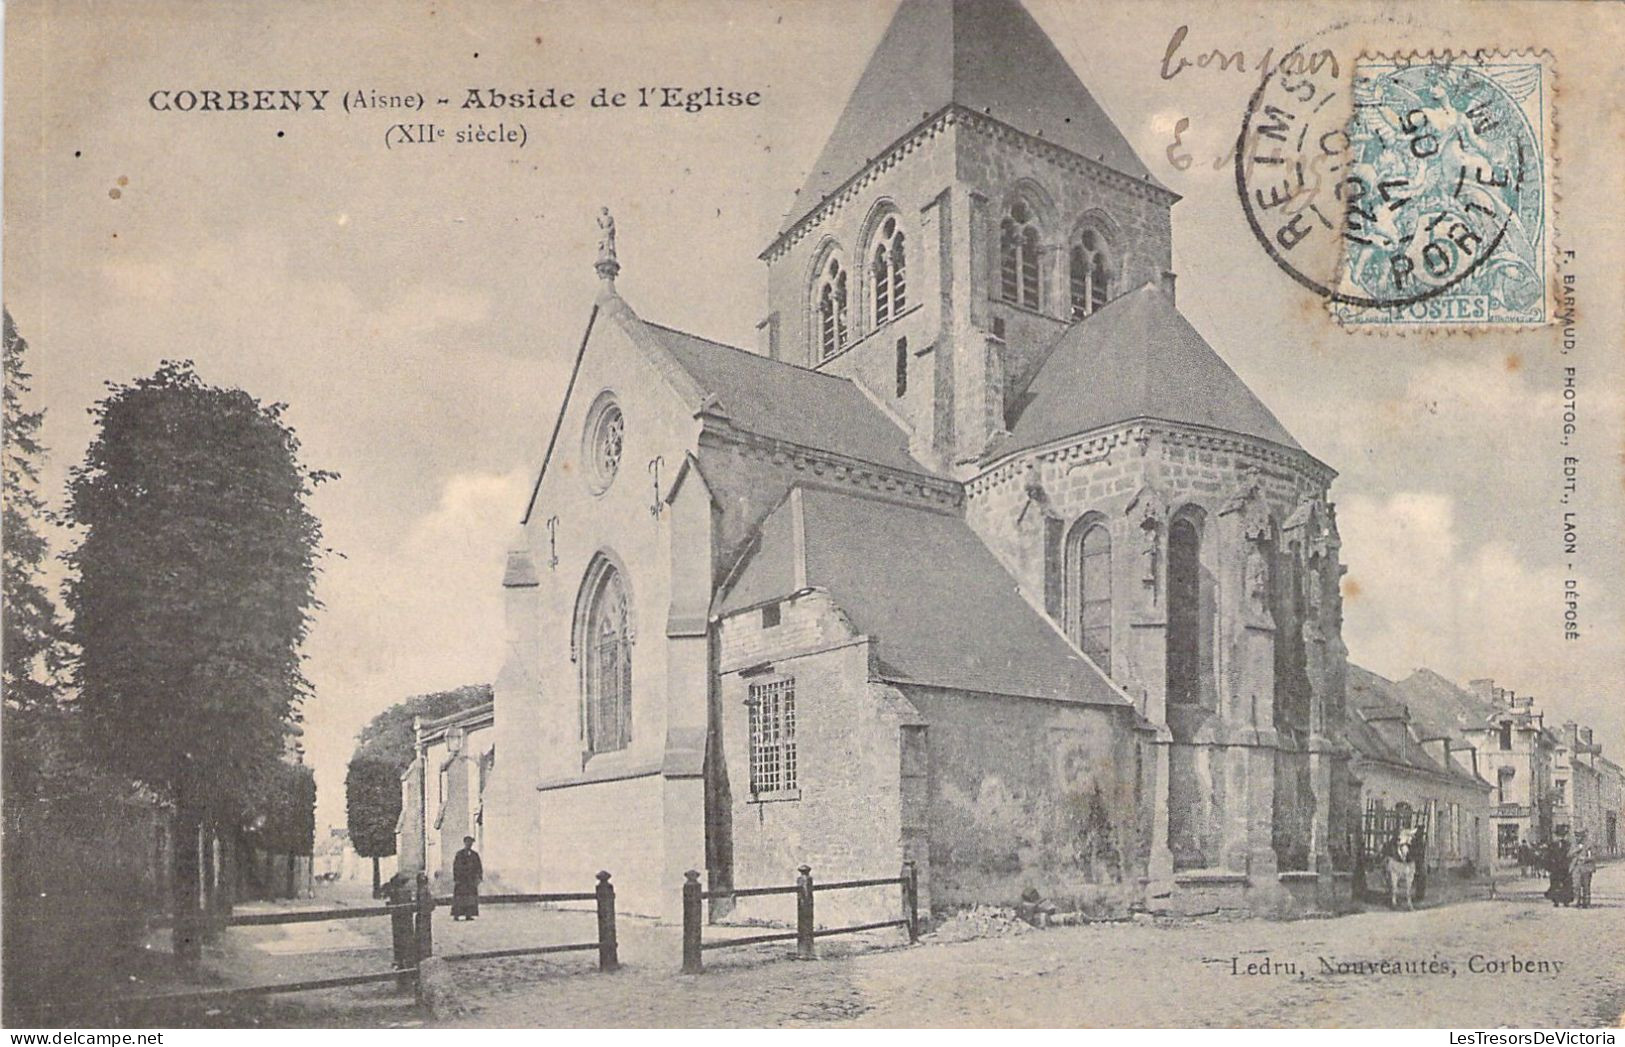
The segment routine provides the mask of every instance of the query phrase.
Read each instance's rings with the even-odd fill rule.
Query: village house
[[[477,850],[484,846],[485,830],[484,794],[495,760],[493,703],[487,702],[435,719],[418,721],[415,725],[415,757],[401,775],[402,807],[396,834],[397,866],[404,871],[426,870],[437,885],[451,884],[453,858],[467,836],[475,837]]]
[[[1534,697],[1496,686],[1492,679],[1474,679],[1468,684],[1486,712],[1478,724],[1465,726],[1462,733],[1478,747],[1482,761],[1481,774],[1495,786],[1492,815],[1497,858],[1508,865],[1517,861],[1519,842],[1540,846],[1552,838],[1555,792],[1553,767],[1559,737],[1544,725],[1544,715],[1536,707]]]
[[[1601,777],[1598,764],[1603,747],[1593,742],[1592,728],[1565,721],[1557,735],[1558,742],[1553,755],[1553,831],[1562,830],[1573,839],[1582,833],[1595,847],[1604,835]]]
[[[1478,751],[1441,722],[1453,705],[1473,698],[1436,675],[1422,670],[1400,684],[1351,664],[1348,687],[1349,716],[1345,736],[1355,754],[1352,770],[1360,785],[1367,854],[1378,854],[1393,825],[1418,825],[1425,831],[1424,859],[1431,870],[1484,870],[1491,859],[1490,824],[1492,786],[1477,773]]]
[[[1345,672],[1334,471],[1299,445],[1177,308],[1171,250],[1172,192],[1160,185],[1031,16],[1014,0],[904,0],[778,233],[764,248],[770,295],[758,353],[645,320],[619,295],[613,219],[600,215],[599,288],[505,578],[508,655],[496,682],[492,730],[502,755],[484,795],[486,865],[523,889],[576,890],[611,869],[623,910],[676,918],[685,871],[699,870],[712,891],[791,882],[803,862],[821,878],[885,876],[914,861],[927,905],[1009,902],[1031,885],[1065,906],[1295,910],[1345,905],[1358,799],[1343,741]],[[896,890],[830,894],[851,912],[896,912]]]
[[[1609,759],[1600,755],[1597,759],[1601,816],[1601,831],[1595,843],[1600,856],[1618,857],[1625,853],[1625,841],[1621,840],[1621,823],[1625,818],[1625,770]]]

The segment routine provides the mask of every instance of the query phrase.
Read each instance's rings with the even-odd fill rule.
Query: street
[[[1122,923],[1060,928],[1017,936],[868,952],[810,963],[776,960],[685,977],[674,972],[676,958],[632,959],[620,975],[549,978],[525,986],[514,979],[518,972],[459,972],[476,1011],[450,1024],[509,1026],[1066,1026],[1574,1027],[1619,1024],[1625,1003],[1625,862],[1598,871],[1592,910],[1556,909],[1539,896],[1544,880],[1505,881],[1498,897],[1408,912],[1373,911],[1341,918],[1289,922],[1195,920],[1183,923]],[[1244,974],[1248,964],[1271,973]]]
[[[1352,916],[1287,922],[1211,917],[1179,921],[1139,919],[961,940],[944,930],[906,948],[895,931],[820,940],[818,961],[797,963],[783,944],[706,951],[704,975],[681,975],[679,929],[632,918],[620,921],[622,972],[595,974],[591,954],[512,958],[450,965],[464,1012],[431,1018],[382,985],[227,1003],[165,1020],[180,1025],[602,1027],[952,1026],[1175,1027],[1586,1027],[1620,1025],[1625,1001],[1625,862],[1611,863],[1597,872],[1592,909],[1555,908],[1542,898],[1543,879],[1502,879],[1496,897],[1446,903],[1409,912],[1376,908]],[[236,985],[371,970],[387,964],[387,923],[372,920],[237,929],[211,963],[216,977]],[[436,922],[437,955],[590,938],[591,914],[488,905],[477,923]],[[741,932],[708,928],[707,941]]]

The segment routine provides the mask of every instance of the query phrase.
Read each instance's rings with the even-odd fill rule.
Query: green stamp
[[[1548,257],[1546,115],[1547,70],[1541,61],[1454,58],[1440,61],[1360,62],[1352,79],[1353,109],[1348,125],[1348,162],[1337,192],[1344,208],[1342,267],[1332,310],[1343,323],[1410,326],[1537,325],[1547,321]]]
[[[1549,54],[1427,53],[1394,58],[1362,56],[1352,70],[1301,61],[1301,47],[1291,52],[1264,77],[1248,105],[1238,145],[1235,181],[1245,217],[1262,247],[1287,276],[1325,298],[1333,315],[1344,325],[1377,330],[1401,327],[1535,326],[1549,322],[1552,269],[1551,70]]]

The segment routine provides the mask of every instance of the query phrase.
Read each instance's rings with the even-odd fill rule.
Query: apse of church
[[[1303,449],[1177,309],[1171,259],[1173,193],[1159,185],[1038,25],[1016,0],[905,0],[763,258],[770,282],[761,353],[747,352],[645,320],[618,294],[614,219],[600,215],[600,287],[507,578],[510,653],[494,693],[500,762],[491,791],[488,861],[518,885],[551,890],[610,867],[627,911],[674,916],[685,871],[704,875],[716,919],[760,916],[732,889],[781,882],[803,862],[834,878],[874,878],[914,862],[927,904],[1008,903],[1029,886],[1087,909],[1333,909],[1348,897],[1345,841],[1354,794],[1341,734],[1347,655],[1342,645],[1339,540],[1328,493],[1335,472]],[[883,918],[893,903],[842,895],[857,919]]]

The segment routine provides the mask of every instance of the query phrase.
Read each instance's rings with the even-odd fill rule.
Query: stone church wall
[[[1007,353],[1002,369],[1009,388],[1019,388],[1042,361],[1043,356],[1071,315],[1067,253],[1074,234],[1086,221],[1105,235],[1114,271],[1110,295],[1114,297],[1150,282],[1160,284],[1172,266],[1170,201],[1148,187],[1124,186],[1122,177],[1099,172],[1083,160],[986,120],[960,122],[957,133],[958,179],[982,200],[977,219],[981,235],[972,239],[980,248],[973,259],[971,298],[976,325],[987,331],[992,326],[981,318],[984,308],[1005,320]],[[1040,309],[1036,313],[998,301],[998,228],[1008,204],[1019,193],[1036,213],[1042,244]]]
[[[780,602],[780,624],[764,628],[761,609],[741,610],[721,625],[720,739],[713,742],[713,752],[721,751],[731,800],[731,881],[738,888],[792,884],[802,863],[812,867],[815,880],[824,882],[898,875],[902,861],[901,724],[911,718],[909,707],[888,688],[870,683],[870,640],[857,636],[826,594],[815,592]],[[792,679],[795,693],[796,790],[776,795],[751,796],[749,689],[754,684]],[[894,886],[819,893],[816,908],[819,925],[830,926],[897,918],[900,892]],[[794,922],[793,897],[742,898],[725,918]]]
[[[1029,885],[1062,907],[1099,912],[1121,912],[1140,895],[1143,874],[1139,744],[1128,710],[906,685],[902,688],[928,726],[930,863],[933,905],[951,907],[979,904],[1012,905]]]
[[[612,872],[618,912],[669,918],[662,910],[667,895],[679,889],[682,881],[667,883],[661,827],[665,820],[663,808],[663,780],[657,770],[635,778],[545,789],[538,793],[543,831],[539,840],[541,881],[546,891],[577,892],[593,890],[597,871],[606,870]]]

